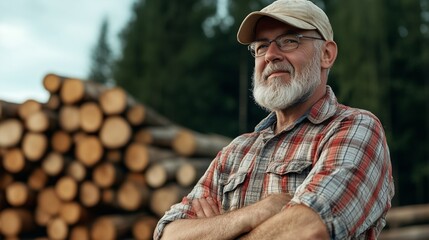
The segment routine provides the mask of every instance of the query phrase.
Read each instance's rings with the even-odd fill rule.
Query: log
[[[230,139],[222,136],[214,135],[207,135],[198,133],[188,130],[181,130],[177,135],[173,142],[172,148],[180,155],[183,156],[196,156],[215,157],[219,151],[230,143]]]
[[[105,162],[98,165],[94,168],[92,176],[93,178],[94,183],[103,189],[112,187],[119,184],[123,178],[123,172],[117,167],[112,163],[108,162]]]
[[[88,210],[82,206],[82,205],[75,201],[70,201],[72,202],[66,202],[62,204],[60,209],[59,216],[62,220],[63,219],[66,224],[70,225],[74,225],[78,223],[82,223],[85,222],[88,218]]]
[[[194,185],[204,174],[209,166],[212,160],[213,159],[207,158],[203,159],[188,159],[181,165],[179,167],[176,173],[176,182],[180,185],[184,187],[190,187]]]
[[[135,133],[134,137],[134,141],[137,142],[145,144],[163,147],[166,147],[171,148],[174,140],[181,129],[175,126],[168,126],[166,127],[145,127]]]
[[[120,239],[124,238],[127,233],[131,230],[133,225],[142,214],[133,214],[131,215],[106,215],[98,218],[94,222],[90,232],[91,239],[98,240],[98,239],[103,240],[107,240]]]
[[[53,217],[53,215],[47,212],[43,211],[40,207],[36,207],[34,211],[34,219],[35,223],[39,226],[46,226]]]
[[[47,132],[45,131],[56,129],[58,120],[57,117],[53,112],[45,110],[41,110],[43,111],[38,111],[28,116],[25,120],[25,126],[29,131],[36,132]]]
[[[96,184],[91,181],[85,181],[81,184],[79,194],[80,203],[81,202],[83,206],[88,207],[93,207],[97,205],[101,202],[101,194],[100,190]]]
[[[40,211],[44,212],[50,215],[51,216],[58,214],[61,206],[62,202],[58,197],[56,194],[54,187],[50,186],[45,188],[40,191],[37,197],[37,205]]]
[[[62,176],[55,184],[55,191],[59,199],[63,201],[69,201],[73,200],[77,196],[78,190],[78,185],[77,183],[72,177],[68,176]]]
[[[62,218],[58,217],[55,217],[49,221],[46,228],[47,236],[48,234],[49,239],[66,239],[68,235],[69,230],[68,226],[64,220]]]
[[[22,123],[17,119],[5,119],[7,120],[0,121],[0,147],[8,148],[11,147],[18,145],[22,138],[24,130],[24,127]]]
[[[83,225],[75,225],[77,226],[73,226],[70,230],[70,233],[69,240],[90,240],[90,236],[89,229],[87,226]]]
[[[134,126],[138,126],[142,125],[149,126],[169,126],[174,125],[171,121],[166,118],[151,108],[147,106],[140,103],[136,103],[127,110],[126,116],[129,122]]]
[[[122,151],[117,149],[113,150],[107,150],[106,153],[105,160],[112,163],[118,163],[122,162]]]
[[[17,118],[18,116],[18,112],[19,104],[0,100],[0,120],[11,118]]]
[[[76,104],[83,101],[94,101],[98,99],[98,97],[107,87],[101,84],[95,82],[79,79],[65,79],[62,84],[60,91],[60,98],[63,103],[69,105]]]
[[[55,74],[51,73],[47,73],[43,79],[43,86],[49,93],[54,94],[58,93],[60,91],[62,84],[67,77],[65,77]]]
[[[52,110],[58,110],[61,104],[61,102],[60,97],[56,94],[51,94],[48,99],[46,103],[44,105],[45,108]]]
[[[35,191],[39,191],[46,186],[46,185],[48,181],[48,176],[46,172],[40,167],[36,168],[30,173],[30,174],[27,180],[27,184],[30,189]]]
[[[11,174],[7,173],[4,173],[4,172],[0,174],[0,192],[2,192],[2,190],[6,189],[6,187],[10,184],[14,182],[13,176]]]
[[[41,133],[38,133],[28,132],[23,136],[22,147],[23,153],[27,160],[35,162],[36,161],[38,161],[44,156],[47,149],[48,143],[47,136]]]
[[[402,227],[401,228],[385,230],[381,232],[378,239],[381,240],[405,240],[403,239],[410,240],[427,240],[429,235],[429,224],[425,224],[427,225],[421,225]]]
[[[112,87],[114,88],[107,89],[100,94],[99,98],[99,102],[102,110],[104,114],[109,115],[121,114],[122,113],[126,110],[128,105],[132,104],[131,101],[132,101],[128,96],[126,92],[120,87]]]
[[[77,131],[80,127],[80,110],[77,106],[71,105],[64,105],[60,108],[59,113],[59,124],[62,129],[67,132],[73,132]]]
[[[27,119],[26,118],[34,113],[42,110],[42,105],[41,103],[37,101],[32,99],[28,99],[21,104],[19,105],[18,112],[19,117],[23,120]]]
[[[140,185],[133,181],[126,181],[121,184],[118,190],[117,195],[118,205],[123,209],[129,211],[134,211],[148,205],[149,200],[150,196],[150,192],[147,186]]]
[[[24,232],[30,231],[34,229],[35,227],[32,216],[29,210],[25,209],[17,208],[8,208],[3,210],[0,214],[1,233],[7,237],[17,237]]]
[[[56,152],[63,154],[64,154],[70,151],[71,148],[73,143],[70,134],[65,131],[61,130],[56,130],[58,131],[54,131],[51,137],[51,141],[50,141],[52,149]]]
[[[99,105],[95,102],[84,102],[80,107],[80,114],[79,112],[80,118],[80,128],[84,131],[89,133],[93,133],[99,130],[101,127],[103,120],[103,113]]]
[[[75,157],[86,166],[88,167],[92,167],[93,166],[100,161],[104,153],[104,150],[101,142],[100,139],[95,136],[87,136],[82,139],[76,143],[75,153]]]
[[[172,159],[165,159],[152,164],[148,167],[145,173],[145,177],[146,179],[147,185],[153,188],[158,188],[164,186],[167,182],[175,180],[177,170],[180,166],[184,164],[184,159],[180,158],[176,158]]]
[[[155,228],[158,221],[159,220],[154,217],[150,216],[143,216],[136,221],[133,226],[132,231],[134,239],[139,240],[145,240],[152,239]]]
[[[23,172],[26,166],[26,161],[23,153],[21,149],[19,148],[11,148],[4,153],[3,158],[3,165],[4,169],[11,173],[15,173],[14,174],[18,173]]]
[[[174,204],[179,202],[189,191],[189,189],[181,187],[175,184],[171,184],[155,190],[151,196],[150,201],[150,208],[158,217],[162,217],[167,210]]]
[[[111,116],[106,118],[100,130],[99,137],[103,145],[104,146],[109,149],[116,149],[124,146],[131,140],[132,130],[128,122],[123,118],[119,116]]]
[[[79,161],[72,161],[67,165],[66,170],[66,175],[70,176],[71,177],[77,182],[81,182],[85,179],[87,174],[87,170],[83,163]]]
[[[43,160],[41,164],[42,169],[45,171],[47,175],[52,176],[57,176],[61,174],[64,170],[66,164],[66,160],[64,158],[65,156],[55,152],[51,152],[47,154],[47,155]]]
[[[22,182],[14,182],[10,184],[9,184],[6,189],[6,199],[9,204],[13,207],[26,207],[31,206],[34,204],[35,196],[34,192],[31,191],[27,185]]]
[[[405,225],[410,224],[414,224],[426,221],[429,221],[429,204],[421,204],[419,205],[414,205],[399,207],[394,208],[390,209],[386,216],[387,225],[392,228],[394,228]]]
[[[126,167],[130,170],[134,172],[141,172],[146,169],[149,163],[176,156],[175,153],[170,150],[157,148],[142,144],[138,143],[132,143],[127,146],[125,151],[124,162]]]

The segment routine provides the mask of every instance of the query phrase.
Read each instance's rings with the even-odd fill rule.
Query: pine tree
[[[104,19],[101,28],[97,44],[94,48],[91,56],[92,61],[89,76],[88,74],[88,79],[97,82],[104,84],[111,84],[113,83],[111,66],[112,68],[112,54],[111,49],[108,43],[108,23],[107,19]]]

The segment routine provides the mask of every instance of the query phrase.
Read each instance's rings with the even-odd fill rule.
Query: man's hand
[[[199,199],[194,199],[192,202],[192,208],[195,213],[196,213],[197,217],[197,218],[201,218],[212,217],[220,214],[219,207],[212,198],[201,198]]]

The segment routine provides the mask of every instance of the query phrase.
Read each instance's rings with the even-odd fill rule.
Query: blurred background
[[[251,95],[251,76],[253,69],[253,60],[246,48],[236,42],[236,32],[241,21],[250,11],[259,9],[272,1],[260,0],[186,0],[178,1],[156,0],[64,0],[60,1],[38,0],[0,0],[0,99],[18,103],[28,99],[46,101],[48,96],[42,85],[43,76],[51,71],[61,75],[94,80],[105,84],[121,86],[131,95],[177,123],[203,133],[215,133],[231,137],[250,131],[267,114],[254,104]],[[394,206],[429,203],[429,0],[324,0],[313,0],[325,10],[330,18],[339,48],[339,55],[330,75],[329,83],[343,104],[370,110],[378,116],[384,125],[390,148],[396,184]]]

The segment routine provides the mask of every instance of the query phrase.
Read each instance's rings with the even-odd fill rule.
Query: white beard
[[[306,101],[314,92],[321,81],[320,74],[320,58],[317,53],[313,58],[302,70],[302,72],[296,72],[292,65],[285,62],[273,64],[269,63],[261,74],[256,74],[256,70],[254,70],[253,79],[253,95],[257,104],[269,111],[276,111],[283,110],[295,105]],[[267,78],[271,73],[278,70],[287,71],[290,73],[290,81],[286,83],[284,81],[281,77],[274,77],[269,80]]]

